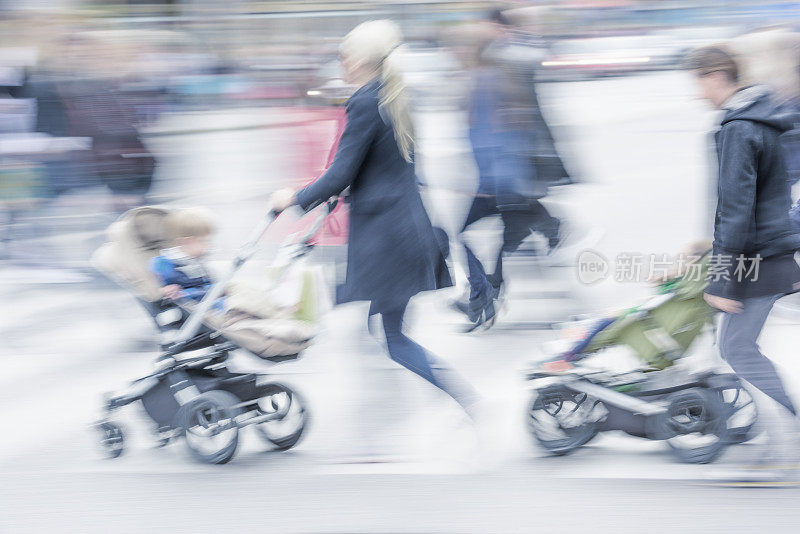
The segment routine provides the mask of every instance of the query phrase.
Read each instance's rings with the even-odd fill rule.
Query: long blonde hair
[[[379,105],[388,117],[394,132],[394,136],[401,154],[407,161],[411,161],[414,144],[414,131],[406,88],[403,79],[399,50],[402,43],[402,34],[396,23],[386,19],[365,22],[357,26],[345,37],[340,46],[340,53],[357,63],[364,72],[380,77],[381,85],[379,96]]]

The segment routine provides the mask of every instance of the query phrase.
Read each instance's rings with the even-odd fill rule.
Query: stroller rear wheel
[[[700,388],[691,388],[674,393],[668,397],[669,404],[662,420],[664,436],[673,453],[684,463],[707,463],[713,461],[727,444],[728,428],[727,429],[728,409],[717,394],[712,391]]]
[[[256,424],[255,427],[262,438],[278,450],[288,450],[297,444],[301,438],[308,423],[309,418],[303,398],[289,387],[279,384],[270,384],[268,394],[257,400],[259,415],[267,415],[274,414],[278,416],[274,419]]]
[[[597,425],[590,417],[594,407],[594,403],[586,394],[574,392],[560,387],[550,387],[538,391],[531,403],[528,412],[528,426],[535,439],[545,450],[554,455],[564,455],[584,445],[597,435]]]
[[[193,456],[199,460],[207,463],[220,464],[226,463],[232,459],[238,445],[238,427],[235,420],[236,412],[236,406],[239,402],[238,398],[230,392],[218,390],[212,390],[201,394],[186,404],[182,406],[177,415],[177,427],[182,429],[188,449]]]

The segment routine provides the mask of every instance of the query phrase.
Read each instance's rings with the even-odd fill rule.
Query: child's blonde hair
[[[204,208],[197,207],[193,208],[186,208],[177,210],[168,214],[165,219],[166,229],[168,238],[174,241],[180,238],[191,237],[205,237],[211,235],[216,229],[213,216],[210,210]]]

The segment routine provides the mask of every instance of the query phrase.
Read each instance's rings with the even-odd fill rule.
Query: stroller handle
[[[240,250],[235,262],[237,268],[248,259],[253,254],[258,243],[269,228],[280,215],[283,210],[278,210],[271,207],[267,212],[266,216],[251,232],[247,240]],[[309,230],[301,240],[302,244],[308,242],[320,229],[325,217],[333,211],[338,203],[338,197],[333,197],[325,202],[325,211],[315,221]]]
[[[244,263],[252,257],[260,240],[281,212],[270,208],[267,214],[252,231],[248,239],[239,251],[227,273],[215,282],[184,323],[174,343],[175,346],[188,342],[198,331],[205,315],[212,307],[218,298],[222,296],[225,287]],[[333,197],[326,202],[324,210],[299,242],[306,245],[320,229],[325,217],[331,213],[338,203],[338,197]]]
[[[320,230],[325,219],[336,207],[338,203],[338,197],[333,197],[325,202],[325,208],[320,216],[317,217],[312,225],[302,237],[299,242],[307,245],[311,240]]]

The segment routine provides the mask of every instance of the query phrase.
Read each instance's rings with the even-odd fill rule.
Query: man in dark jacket
[[[719,346],[721,355],[739,376],[769,396],[796,417],[796,411],[772,363],[760,352],[757,341],[772,306],[782,296],[800,289],[800,269],[794,259],[795,251],[800,248],[800,239],[792,228],[788,213],[791,201],[788,180],[779,137],[800,122],[799,116],[774,104],[768,92],[761,86],[739,87],[737,64],[727,51],[718,47],[704,47],[693,52],[689,59],[689,68],[694,71],[704,98],[725,113],[715,139],[718,162],[718,200],[715,218],[713,253],[705,298],[708,304],[724,312],[719,329]]]

